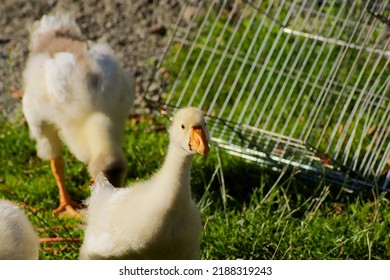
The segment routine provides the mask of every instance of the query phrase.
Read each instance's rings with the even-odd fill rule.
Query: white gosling
[[[27,216],[17,205],[7,200],[0,200],[0,260],[37,260],[39,256],[39,238]]]
[[[169,129],[170,141],[167,154],[161,169],[148,180],[133,185],[126,188],[116,189],[102,176],[98,178],[92,188],[92,193],[89,199],[85,217],[86,221],[85,239],[80,252],[80,259],[200,259],[200,244],[201,224],[200,213],[191,195],[190,176],[193,157],[196,153],[204,155],[209,152],[208,139],[208,132],[202,112],[194,108],[186,108],[180,110],[175,114],[172,125]]]
[[[29,51],[30,51],[24,73],[24,86],[23,109],[30,131],[31,137],[36,140],[37,153],[40,158],[51,161],[51,167],[60,193],[60,204],[55,213],[67,212],[72,215],[77,215],[76,209],[78,205],[72,201],[65,187],[64,170],[64,164],[61,156],[62,142],[66,144],[74,156],[82,162],[88,164],[88,170],[93,179],[101,171],[115,187],[121,187],[124,180],[126,168],[126,161],[121,148],[125,122],[135,95],[135,82],[134,77],[125,71],[120,65],[112,49],[106,44],[90,42],[84,39],[74,19],[64,14],[59,13],[49,16],[44,16],[32,26]]]

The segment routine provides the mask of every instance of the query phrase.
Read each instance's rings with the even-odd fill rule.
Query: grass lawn
[[[194,161],[192,172],[192,191],[201,211],[204,228],[201,243],[202,259],[390,259],[390,237],[389,233],[390,203],[382,194],[368,198],[329,187],[323,182],[315,185],[299,180],[295,174],[274,174],[257,166],[226,154],[212,146],[212,151],[207,158],[197,156]],[[40,259],[77,259],[83,236],[82,226],[79,220],[68,218],[58,218],[51,213],[58,203],[58,192],[48,162],[44,162],[37,158],[33,141],[29,139],[27,125],[22,117],[11,122],[2,118],[0,122],[0,197],[16,201],[23,207],[42,238],[49,237],[73,238],[74,241],[46,243],[41,244]],[[128,160],[128,169],[127,182],[147,177],[161,164],[165,154],[168,138],[164,128],[168,121],[162,117],[143,116],[129,119],[126,129],[126,138],[125,149]],[[89,195],[89,178],[84,165],[80,163],[66,151],[64,151],[66,163],[66,182],[73,198],[80,202]]]

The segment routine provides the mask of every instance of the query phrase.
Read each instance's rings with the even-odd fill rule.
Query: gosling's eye
[[[185,128],[184,123],[183,125],[182,123],[181,127],[184,131]]]

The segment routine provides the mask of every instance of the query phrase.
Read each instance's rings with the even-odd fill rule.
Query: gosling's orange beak
[[[198,153],[202,155],[207,155],[209,151],[209,147],[208,142],[206,135],[204,131],[201,127],[192,127],[190,133],[190,144],[189,142],[190,149],[193,149]]]

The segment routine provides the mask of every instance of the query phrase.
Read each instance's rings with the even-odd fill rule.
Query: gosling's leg
[[[80,217],[80,214],[74,208],[80,208],[80,205],[72,200],[69,195],[65,187],[64,172],[64,162],[61,156],[60,156],[50,161],[52,172],[57,184],[59,190],[60,202],[59,207],[53,211],[56,214],[65,214],[76,217]]]

